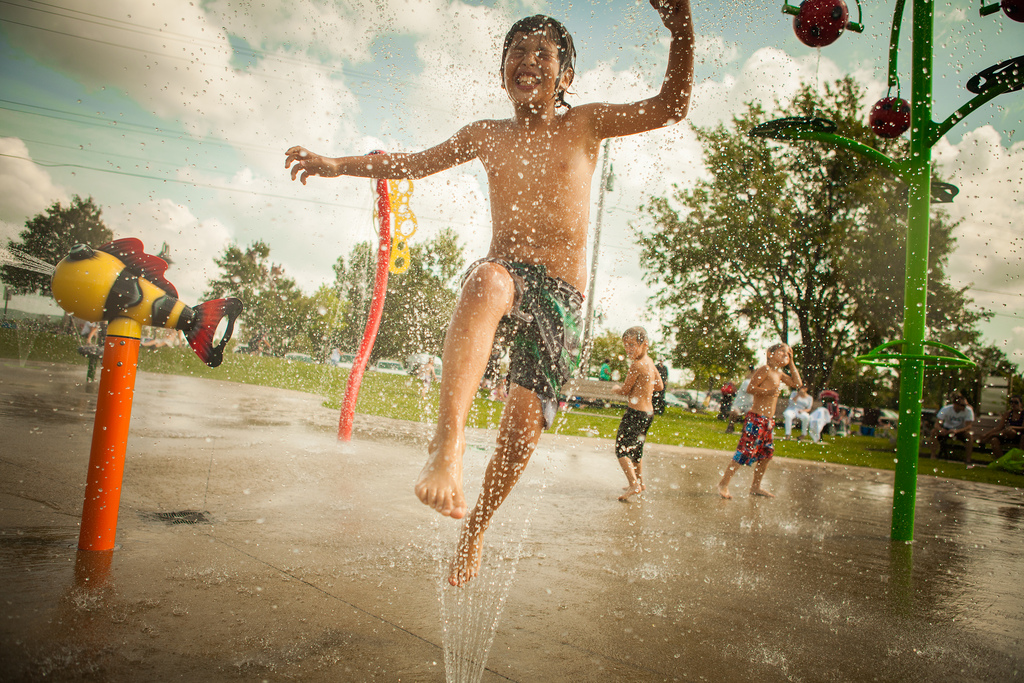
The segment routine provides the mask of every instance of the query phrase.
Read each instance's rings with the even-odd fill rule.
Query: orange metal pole
[[[83,510],[79,543],[79,550],[105,551],[114,549],[121,490],[141,335],[141,325],[130,318],[117,318],[109,323],[104,350]]]

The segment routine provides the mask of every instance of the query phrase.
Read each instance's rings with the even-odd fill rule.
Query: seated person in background
[[[788,405],[783,414],[784,418],[785,435],[787,438],[791,437],[794,420],[798,419],[801,423],[802,436],[807,436],[809,431],[810,415],[810,411],[813,405],[813,397],[810,395],[806,386],[800,386],[798,390],[791,393]]]
[[[974,445],[974,440],[972,432],[974,417],[973,409],[969,406],[965,397],[960,391],[952,393],[951,399],[952,403],[941,408],[936,415],[936,422],[931,433],[931,445],[930,458],[936,459],[943,441],[950,438],[961,440],[965,442],[965,463],[970,464]]]
[[[97,343],[96,341],[100,331],[100,323],[97,322],[85,321],[81,331],[84,340],[83,345],[92,345]]]
[[[824,430],[832,421],[832,416],[827,405],[821,404],[815,407],[810,414],[808,431],[810,432],[810,438],[813,443],[820,443],[821,439],[821,435]]]
[[[980,443],[988,443],[992,449],[994,458],[999,459],[1003,454],[1002,445],[1007,442],[1012,447],[1024,449],[1024,410],[1022,410],[1022,400],[1019,395],[1010,396],[1008,411],[1002,415],[998,423],[994,427],[979,438]]]

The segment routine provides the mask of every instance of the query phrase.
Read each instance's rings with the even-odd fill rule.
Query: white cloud
[[[213,258],[220,255],[229,239],[229,230],[217,219],[200,219],[193,215],[189,208],[166,199],[157,199],[134,205],[122,205],[109,207],[104,210],[105,222],[118,238],[131,236],[142,240],[148,254],[157,254],[165,242],[169,245],[172,264],[167,273],[167,278],[178,290],[180,298],[189,305],[197,304],[208,279],[216,274]]]
[[[0,138],[0,222],[0,243],[6,244],[6,238],[15,238],[22,229],[25,220],[44,211],[55,201],[67,202],[68,195],[66,190],[53,182],[48,172],[42,167],[32,162],[27,146],[22,140],[15,138]]]
[[[697,36],[695,46],[695,58],[700,61],[714,63],[718,68],[722,68],[739,58],[739,47],[736,43],[728,42],[720,35],[706,33]]]
[[[935,161],[942,174],[960,188],[960,192],[948,208],[951,218],[962,222],[955,234],[958,240],[956,258],[950,261],[950,274],[956,281],[974,284],[984,289],[1024,291],[1024,284],[1020,277],[1021,262],[1024,255],[1024,232],[1021,228],[1020,218],[1024,213],[1024,191],[1021,187],[1021,178],[1024,173],[1024,143],[1018,143],[1009,148],[1003,146],[999,133],[988,125],[967,132],[957,146],[944,139],[935,147]]]
[[[280,165],[283,140],[323,141],[345,139],[351,135],[353,117],[357,110],[355,99],[335,69],[312,66],[309,60],[278,50],[271,51],[246,68],[235,68],[232,47],[219,22],[221,15],[203,13],[192,1],[174,0],[157,3],[138,3],[131,0],[112,0],[102,5],[103,20],[93,21],[98,6],[89,0],[75,0],[61,13],[41,13],[13,6],[4,9],[13,18],[45,29],[10,32],[12,43],[41,62],[71,76],[89,89],[112,88],[125,92],[140,105],[157,116],[180,125],[197,137],[212,136],[233,142],[241,154],[269,167]]]
[[[1019,365],[1024,358],[1024,337],[1014,325],[1024,308],[1024,280],[1021,276],[1021,265],[1024,260],[1024,233],[1020,218],[1024,213],[1024,191],[1021,187],[1021,179],[1024,175],[1024,143],[1017,143],[1008,148],[1003,145],[1000,134],[989,125],[967,131],[959,144],[954,145],[944,138],[936,145],[934,159],[940,173],[961,189],[953,203],[946,205],[951,218],[961,223],[954,234],[957,239],[956,250],[947,267],[951,282],[958,286],[970,285],[970,295],[978,305],[995,314],[992,320],[982,325],[986,340],[999,346]]]

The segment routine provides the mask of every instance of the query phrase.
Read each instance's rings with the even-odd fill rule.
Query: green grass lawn
[[[324,396],[325,406],[339,409],[348,377],[348,370],[324,365],[286,362],[282,359],[228,353],[220,368],[208,368],[187,348],[141,350],[139,371],[184,375],[297,390]],[[418,386],[410,377],[373,372],[364,373],[356,413],[416,421],[430,421],[437,416],[438,388],[436,383],[425,401],[421,399]],[[825,437],[825,445],[777,439],[775,446],[779,456],[887,470],[895,469],[895,450],[887,438],[849,436],[836,438]],[[712,415],[691,413],[670,406],[665,415],[656,418],[650,430],[649,442],[677,446],[696,447],[732,452],[739,435],[724,433],[725,425]],[[81,365],[84,380],[86,359],[77,353],[78,339],[70,336],[0,329],[0,357]],[[587,408],[559,414],[553,431],[562,434],[614,439],[622,409]],[[1024,488],[1024,476],[982,468],[967,469],[963,463],[924,459],[919,464],[919,473]],[[503,404],[478,397],[474,402],[469,418],[470,427],[496,428]],[[978,458],[983,462],[990,458],[990,453],[980,453]]]

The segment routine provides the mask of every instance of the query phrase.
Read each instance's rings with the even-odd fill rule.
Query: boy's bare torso
[[[469,127],[477,155],[488,175],[493,229],[489,255],[515,262],[545,265],[548,275],[562,279],[583,292],[586,285],[585,259],[588,233],[590,192],[600,141],[584,124],[585,112],[574,109],[547,122],[525,126],[513,120],[482,121]]]
[[[753,396],[751,411],[763,416],[775,416],[777,401],[781,390],[782,370],[765,364],[756,370],[747,389]],[[750,389],[761,390],[756,393]]]

